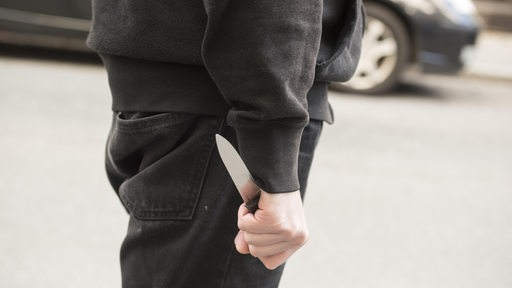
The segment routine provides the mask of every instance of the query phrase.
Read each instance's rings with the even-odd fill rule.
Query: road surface
[[[312,171],[306,203],[311,240],[288,264],[281,287],[365,287],[512,288],[512,83],[472,77],[452,78],[422,76],[401,87],[395,94],[376,97],[331,93],[330,97],[336,116],[336,124],[325,128]],[[111,116],[106,74],[98,63],[5,55],[0,57],[0,189],[0,287],[74,287],[120,287],[118,247],[125,233],[127,217],[108,185],[103,168],[103,148]]]

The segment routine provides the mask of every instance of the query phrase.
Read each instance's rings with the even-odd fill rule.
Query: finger
[[[270,256],[267,256],[259,258],[259,259],[264,265],[267,269],[272,270],[276,269],[277,268],[286,262],[293,254],[296,250],[297,249],[293,249],[291,250],[287,250],[279,254]]]
[[[242,204],[239,206],[238,213],[238,219],[242,218],[243,217],[248,214],[251,214],[245,205],[246,204]]]
[[[237,213],[238,220],[237,224],[239,229],[245,231],[248,229],[252,232],[255,233],[256,229],[257,231],[259,229],[255,226],[258,226],[254,218],[254,214],[250,213],[250,212],[245,205],[246,204],[241,204],[238,210],[238,215]]]
[[[238,252],[242,254],[249,254],[250,252],[249,247],[244,238],[243,232],[241,231],[240,230],[235,238],[235,246]]]
[[[288,240],[280,234],[258,234],[254,233],[244,232],[244,238],[247,244],[251,245],[260,246],[266,246],[275,244],[281,242]]]
[[[260,258],[261,257],[265,257],[280,254],[285,251],[292,249],[297,249],[299,248],[295,245],[288,242],[280,242],[278,243],[266,246],[258,246],[249,244],[249,248],[250,254],[256,257]]]
[[[255,214],[249,213],[243,215],[242,217],[240,212],[239,214],[238,221],[238,225],[239,229],[249,233],[262,234],[273,234],[280,231],[279,225],[275,224],[273,219],[268,219],[258,213],[262,210],[258,210]],[[242,208],[239,209],[242,210]]]

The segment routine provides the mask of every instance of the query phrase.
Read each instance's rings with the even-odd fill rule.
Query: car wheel
[[[367,14],[366,21],[366,30],[363,38],[361,56],[359,64],[352,79],[344,83],[335,82],[330,85],[334,90],[367,94],[379,94],[387,92],[393,89],[399,80],[405,66],[410,58],[410,50],[411,46],[406,28],[400,18],[389,8],[381,4],[373,2],[366,2],[365,6]]]

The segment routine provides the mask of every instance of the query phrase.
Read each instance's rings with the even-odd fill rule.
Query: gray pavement
[[[402,87],[394,94],[381,97],[370,97],[332,93],[330,98],[336,114],[336,124],[325,128],[313,168],[306,203],[312,240],[289,263],[282,282],[283,288],[296,287],[465,287],[512,287],[512,208],[512,82],[507,77],[508,49],[487,44],[495,51],[480,51],[480,66],[488,60],[504,71],[482,74],[479,70],[460,78],[423,76]],[[0,56],[0,185],[0,287],[12,288],[23,287],[120,287],[118,248],[125,232],[127,217],[108,185],[103,170],[103,147],[110,120],[109,99],[106,76],[102,68],[96,65]]]
[[[468,61],[467,65],[462,73],[466,75],[481,78],[506,80],[507,81],[512,81],[512,57],[510,57],[510,53],[512,50],[512,33],[502,32],[498,31],[484,30],[480,34],[474,49],[471,54],[468,55]]]
[[[124,212],[112,196],[103,171],[102,152],[110,118],[108,93],[105,75],[100,66],[0,57],[0,123],[0,152],[0,287],[10,288],[25,287],[120,287],[117,251],[126,225]]]
[[[320,145],[312,174],[309,194],[305,199],[312,238],[308,246],[288,265],[283,283],[285,287],[478,287],[512,287],[512,208],[512,106],[511,83],[501,82],[491,83],[478,79],[429,77],[423,79],[422,84],[388,97],[368,97],[332,94],[331,99],[337,118],[336,125],[327,127]]]

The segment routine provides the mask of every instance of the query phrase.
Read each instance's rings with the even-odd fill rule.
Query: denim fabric
[[[122,283],[124,288],[139,287],[210,287],[215,288],[226,287],[278,287],[284,265],[270,272],[256,258],[236,252],[233,242],[237,231],[237,210],[242,201],[221,161],[214,144],[214,133],[220,133],[233,143],[237,143],[235,132],[225,125],[224,117],[170,112],[154,114],[136,113],[115,113],[107,144],[106,163],[107,173],[111,183],[130,215],[130,219],[127,234],[121,248]],[[304,193],[313,155],[322,127],[322,121],[311,121],[303,133],[299,159],[299,177]]]

